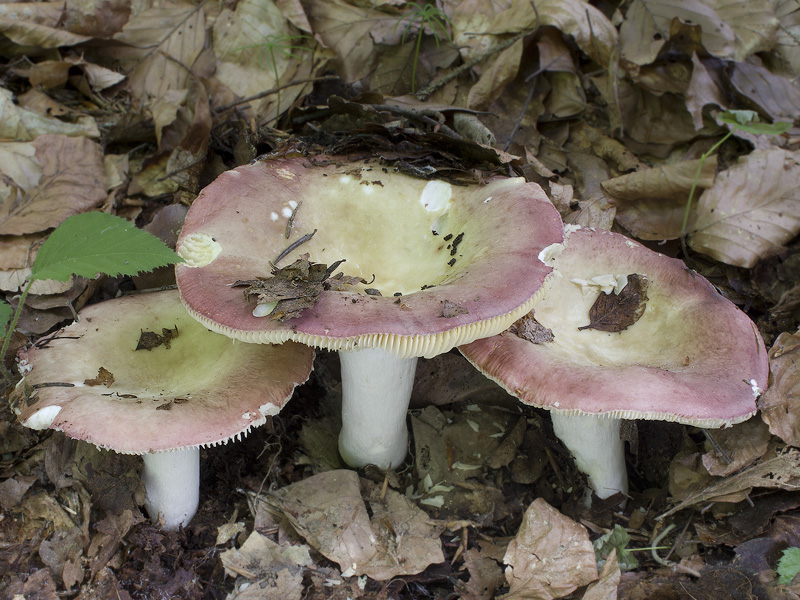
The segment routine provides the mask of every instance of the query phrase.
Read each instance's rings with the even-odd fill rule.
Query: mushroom
[[[24,377],[15,395],[21,405],[20,420],[27,428],[60,430],[68,436],[120,453],[144,455],[143,480],[147,494],[146,508],[154,520],[161,518],[166,529],[175,529],[188,523],[197,510],[199,494],[199,448],[219,445],[247,434],[251,428],[265,423],[267,416],[277,414],[290,397],[295,386],[307,380],[313,363],[313,350],[301,344],[287,343],[280,346],[233,343],[230,339],[209,331],[187,314],[176,290],[128,296],[88,306],[80,314],[80,320],[62,329],[45,342],[20,352],[19,365]]]
[[[767,356],[761,336],[751,320],[701,276],[685,267],[684,263],[655,252],[619,234],[593,229],[578,229],[567,234],[562,251],[552,250],[544,260],[555,269],[554,285],[536,299],[529,315],[500,335],[461,346],[459,350],[478,369],[524,403],[550,410],[555,433],[571,452],[579,469],[588,475],[589,485],[601,499],[627,490],[624,444],[619,435],[621,419],[645,419],[674,421],[703,428],[718,428],[744,421],[756,412],[756,397],[767,384],[768,368]]]
[[[461,344],[499,333],[527,311],[551,270],[536,257],[546,246],[563,241],[561,218],[539,186],[517,178],[496,178],[483,185],[456,186],[441,180],[428,181],[412,177],[377,161],[346,162],[327,157],[267,159],[226,172],[201,192],[188,213],[176,250],[186,260],[175,269],[183,302],[191,314],[210,329],[243,341],[273,343],[291,340],[339,352],[342,366],[343,424],[339,445],[342,458],[353,467],[374,464],[382,468],[397,467],[407,453],[406,415],[417,357],[432,357]],[[249,294],[265,302],[257,305],[232,284],[269,276],[274,267],[291,264],[328,276],[316,293],[309,292],[305,309],[287,313],[268,292]],[[268,288],[275,278],[254,286]]]

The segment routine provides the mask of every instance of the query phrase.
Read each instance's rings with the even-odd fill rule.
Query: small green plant
[[[154,236],[137,228],[126,220],[106,213],[88,212],[69,217],[54,230],[40,248],[20,297],[16,311],[4,302],[0,302],[0,331],[5,331],[3,343],[0,349],[0,367],[8,384],[12,378],[3,365],[13,331],[16,327],[23,306],[34,281],[48,279],[65,282],[73,275],[93,278],[99,273],[115,276],[132,275],[182,261],[180,257]]]
[[[264,43],[243,47],[238,49],[239,51],[248,49],[257,48],[261,49],[259,56],[259,67],[263,69],[262,60],[265,54],[268,56],[270,68],[275,79],[275,87],[280,87],[280,79],[277,67],[277,54],[283,55],[289,58],[300,58],[295,52],[300,51],[311,51],[310,47],[301,44],[313,39],[310,36],[302,34],[292,35],[282,35],[270,34],[265,37]],[[281,113],[280,107],[281,101],[280,91],[276,91],[276,120]]]
[[[628,548],[631,538],[624,528],[617,524],[613,529],[593,542],[593,546],[598,564],[599,570],[605,562],[612,551],[616,551],[619,566],[622,571],[627,571],[636,569],[639,565],[638,560],[634,557],[633,553],[639,551],[666,549],[666,547]]]
[[[432,32],[438,48],[441,35],[449,41],[453,41],[446,25],[452,23],[448,16],[440,9],[429,3],[422,5],[411,1],[407,5],[411,7],[412,11],[401,19],[395,26],[394,31],[401,23],[406,22],[400,42],[405,43],[407,34],[416,23],[418,30],[413,56],[411,80],[412,93],[416,91],[416,70],[419,59],[422,38],[426,25]]]
[[[715,144],[701,156],[693,183],[690,191],[685,210],[681,231],[680,241],[684,257],[688,257],[686,242],[687,229],[693,198],[702,170],[705,161],[726,141],[738,130],[756,134],[780,135],[791,129],[792,123],[786,122],[778,122],[770,124],[759,122],[757,112],[746,110],[729,110],[718,116],[720,121],[733,127]]]
[[[779,577],[779,584],[784,585],[790,584],[798,573],[800,573],[800,548],[796,547],[789,547],[784,550],[778,563],[777,570]]]

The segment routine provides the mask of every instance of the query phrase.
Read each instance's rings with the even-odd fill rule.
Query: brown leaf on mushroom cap
[[[554,335],[552,331],[539,323],[531,312],[518,319],[509,329],[510,332],[525,340],[535,344],[547,343],[554,339]]]
[[[579,330],[592,329],[616,333],[623,331],[638,321],[646,309],[647,299],[647,280],[644,276],[637,274],[628,274],[626,286],[617,294],[600,293],[589,311],[590,324],[578,328]]]

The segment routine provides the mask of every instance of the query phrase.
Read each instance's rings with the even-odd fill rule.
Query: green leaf
[[[630,541],[630,537],[623,527],[617,524],[612,530],[594,541],[593,545],[598,563],[599,569],[612,551],[616,550],[620,569],[624,571],[636,569],[639,565],[637,559],[633,556],[632,551],[626,547]]]
[[[72,275],[93,277],[100,273],[113,276],[122,275],[134,275],[143,271],[149,271],[161,266],[182,262],[181,258],[156,237],[139,229],[124,219],[106,213],[88,212],[69,217],[55,229],[41,247],[33,264],[30,279],[35,280],[52,279],[65,282]]]
[[[5,334],[6,328],[12,314],[12,309],[10,305],[0,300],[0,337],[3,337]]]
[[[786,122],[764,123],[759,121],[757,113],[747,110],[729,110],[719,115],[719,120],[740,130],[755,134],[779,135],[786,132],[792,127],[792,123]]]
[[[787,585],[791,583],[794,578],[800,571],[800,548],[796,547],[790,547],[785,549],[778,563],[777,572],[779,576],[779,583],[783,585]]]

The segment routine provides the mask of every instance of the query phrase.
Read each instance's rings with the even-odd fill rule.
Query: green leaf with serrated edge
[[[758,121],[758,115],[753,111],[737,110],[735,111],[728,111],[721,113],[718,117],[721,122],[731,125],[740,130],[755,134],[779,135],[786,132],[792,127],[792,123],[786,122],[764,123]]]
[[[181,258],[156,237],[139,229],[124,219],[106,213],[88,212],[69,217],[55,229],[41,247],[33,264],[30,279],[35,280],[51,279],[64,282],[72,275],[94,278],[99,273],[115,276],[120,275],[134,275],[143,271],[149,271],[161,266],[182,262]]]
[[[0,301],[0,337],[3,337],[5,335],[5,331],[12,314],[12,309],[10,305],[4,302]]]
[[[785,549],[778,563],[777,570],[779,577],[779,583],[783,585],[787,585],[791,583],[794,578],[800,571],[800,548],[796,547],[790,547]]]

